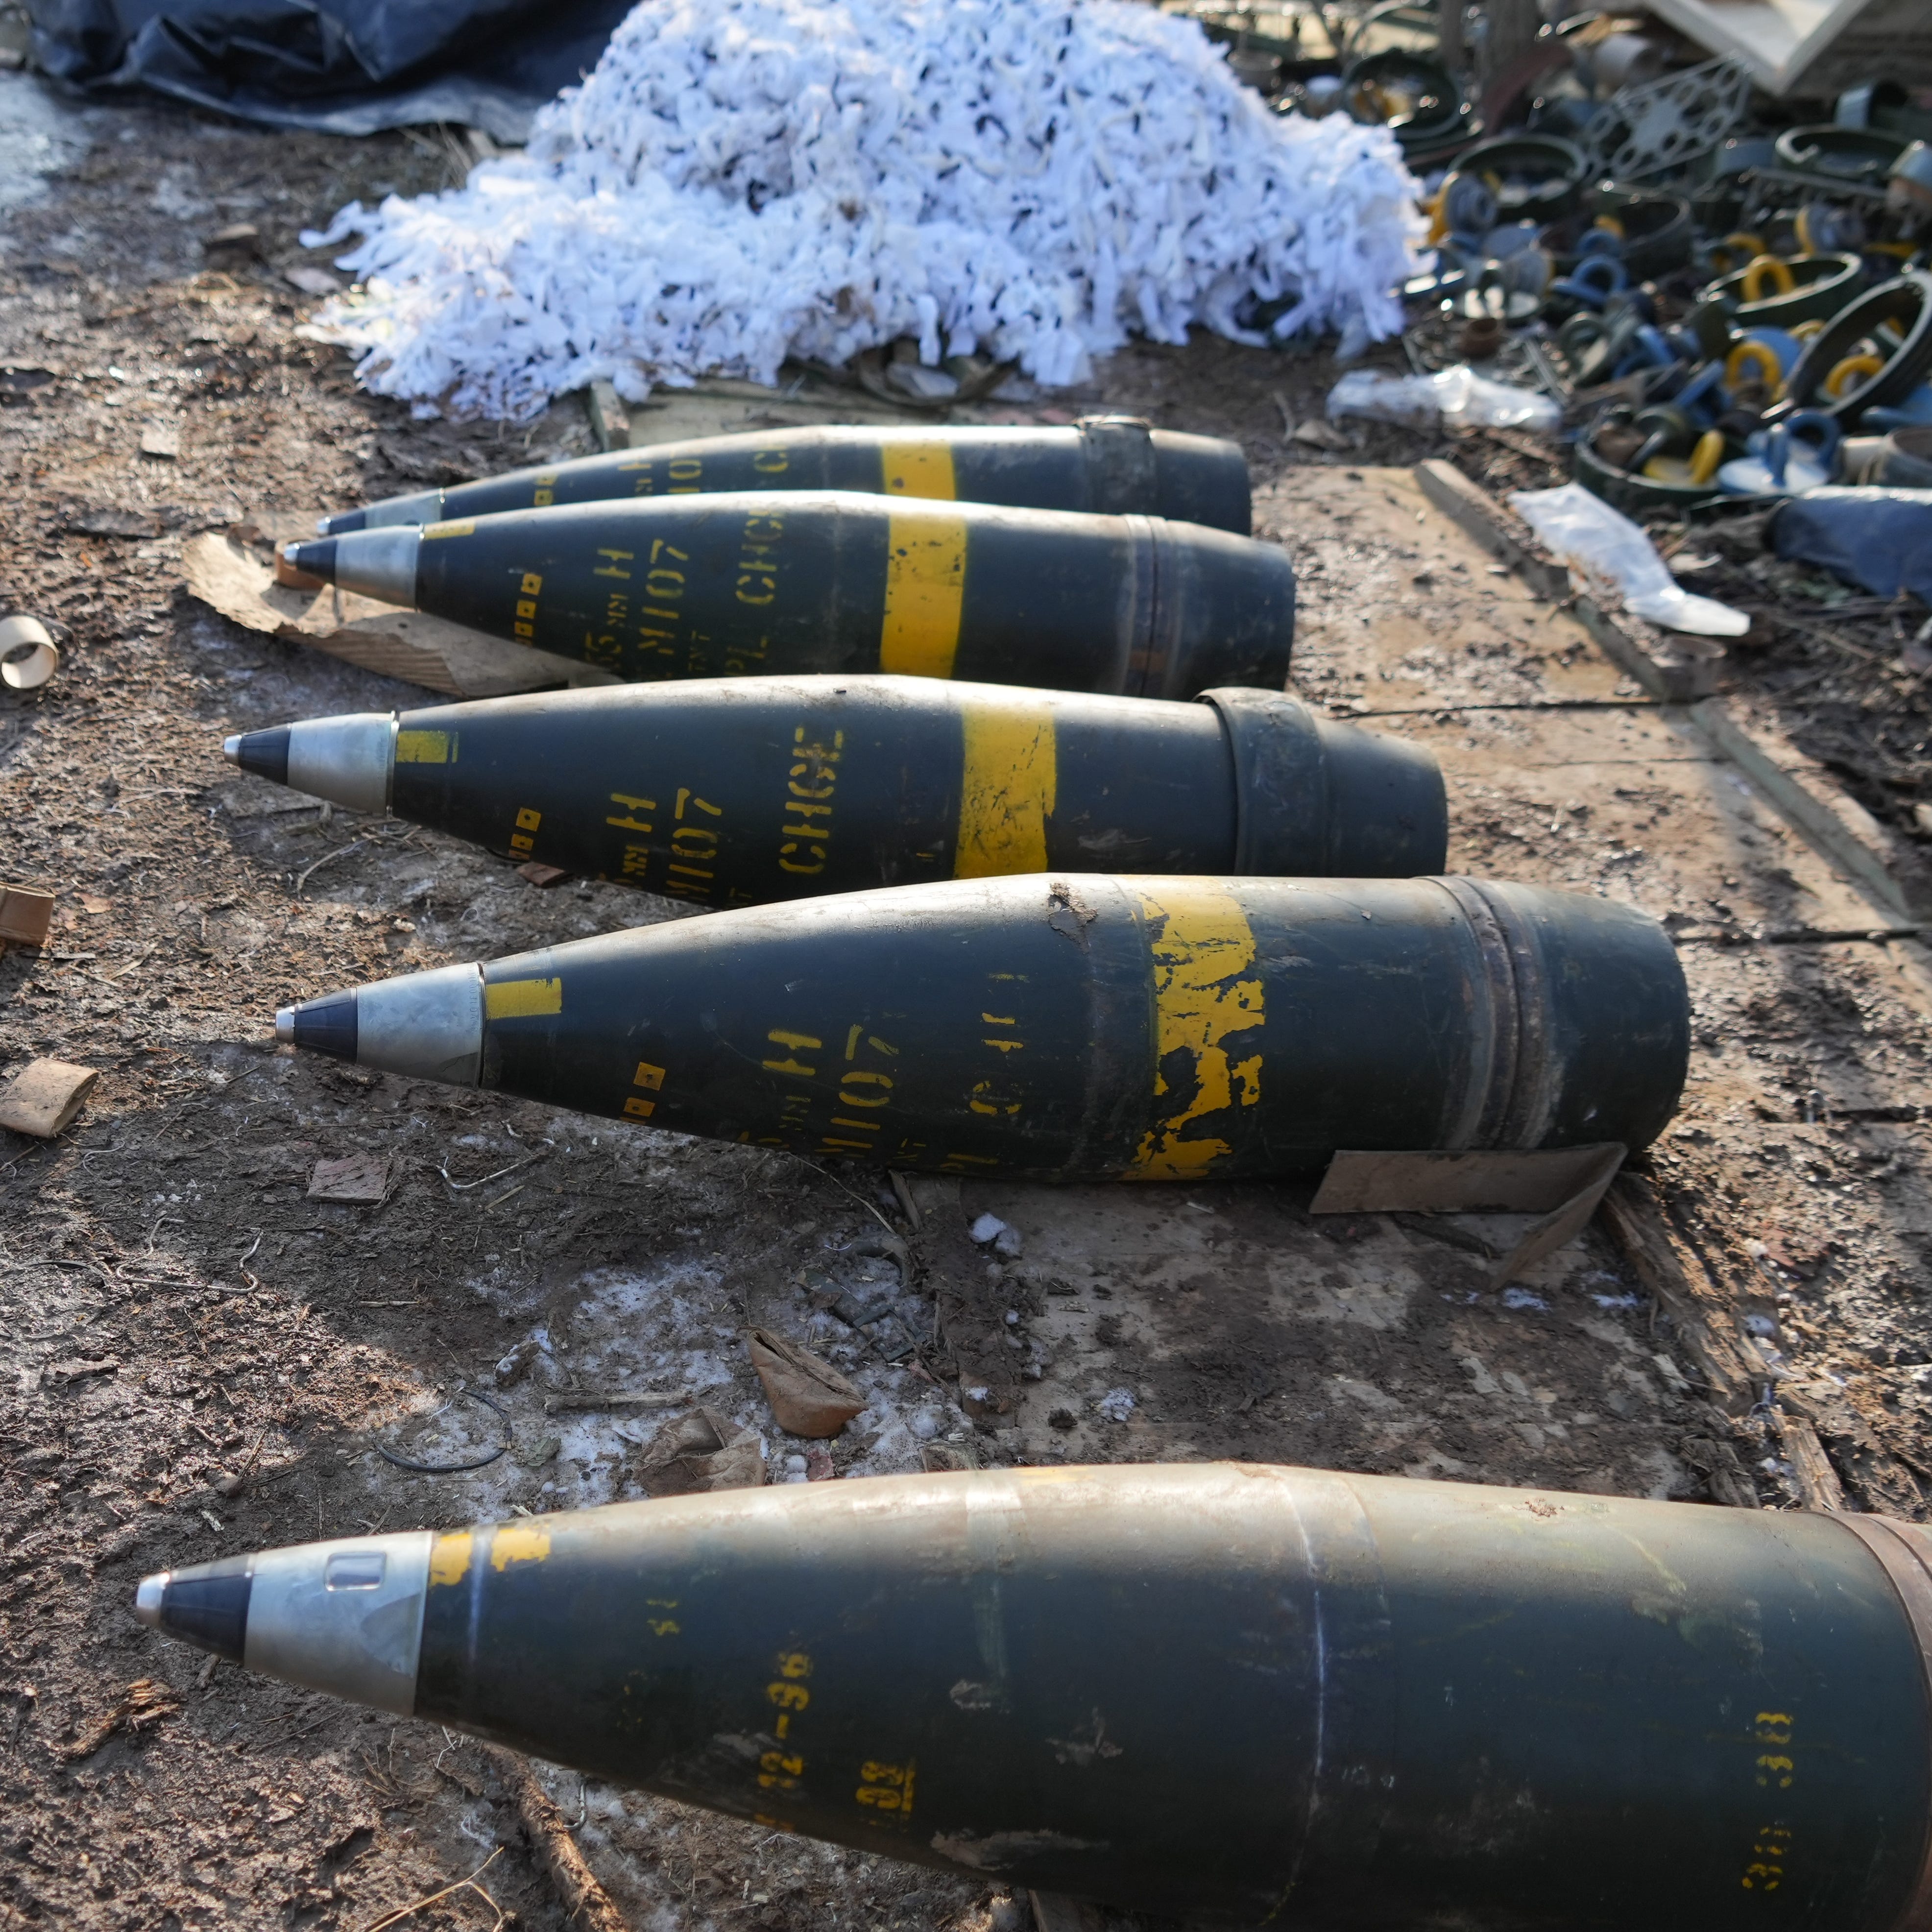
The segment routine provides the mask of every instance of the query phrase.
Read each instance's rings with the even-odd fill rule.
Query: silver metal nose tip
[[[134,1606],[136,1616],[142,1623],[150,1627],[160,1626],[169,1574],[165,1572],[144,1577],[137,1586]]]
[[[278,1043],[291,1043],[294,1038],[294,1024],[295,1010],[292,1006],[277,1010],[274,1022],[274,1036]]]
[[[292,568],[295,565],[301,544],[297,540],[288,540],[280,546],[278,553],[282,560]]]
[[[330,533],[329,526],[332,519],[328,514],[316,518],[315,527],[318,536],[326,536]]]
[[[242,741],[241,736],[236,735],[224,738],[222,748],[224,758],[231,764],[238,764],[240,760],[240,751]]]

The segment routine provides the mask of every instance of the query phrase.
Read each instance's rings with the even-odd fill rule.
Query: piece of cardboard
[[[1573,1148],[1530,1151],[1497,1150],[1337,1151],[1310,1209],[1316,1214],[1385,1212],[1506,1212],[1537,1214],[1540,1217],[1492,1269],[1490,1286],[1498,1289],[1546,1255],[1576,1237],[1588,1223],[1626,1156],[1623,1143],[1600,1143]]]
[[[378,1204],[387,1199],[392,1184],[392,1158],[387,1154],[366,1151],[339,1159],[318,1161],[312,1172],[308,1191],[308,1198],[358,1204]]]
[[[32,1060],[0,1093],[0,1127],[42,1139],[52,1139],[71,1123],[100,1075],[98,1070],[49,1058]]]
[[[1601,1143],[1563,1149],[1537,1150],[1415,1150],[1337,1151],[1310,1208],[1316,1214],[1382,1212],[1509,1212],[1546,1214],[1564,1205],[1593,1177],[1612,1149],[1620,1165],[1624,1150],[1620,1143]]]
[[[56,896],[45,889],[28,886],[0,886],[0,941],[38,947],[44,946],[48,938]]]

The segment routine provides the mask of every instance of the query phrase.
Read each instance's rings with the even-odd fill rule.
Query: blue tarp
[[[1772,536],[1778,556],[1822,566],[1880,596],[1892,596],[1903,588],[1932,603],[1932,490],[1871,488],[1823,488],[1796,496],[1775,514]]]

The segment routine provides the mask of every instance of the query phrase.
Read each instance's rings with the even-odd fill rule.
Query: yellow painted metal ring
[[[1794,326],[1789,332],[1795,340],[1807,344],[1816,336],[1822,332],[1826,325],[1823,320],[1815,318]]]
[[[1795,286],[1795,279],[1789,265],[1777,257],[1765,253],[1750,261],[1743,271],[1742,292],[1746,303],[1754,303],[1764,298],[1767,280],[1774,284],[1778,295],[1790,294]]]
[[[1760,236],[1745,232],[1736,232],[1724,238],[1712,251],[1714,263],[1724,272],[1730,272],[1741,261],[1749,261],[1768,253],[1766,244]]]
[[[1748,340],[1732,348],[1725,362],[1726,386],[1735,389],[1754,370],[1764,384],[1774,392],[1781,385],[1784,372],[1778,356],[1768,344],[1754,340]]]
[[[1834,365],[1823,380],[1824,392],[1834,400],[1841,400],[1857,382],[1870,378],[1886,368],[1885,360],[1876,355],[1867,353],[1847,356]]]
[[[1696,486],[1708,484],[1714,478],[1724,457],[1726,442],[1722,432],[1714,428],[1704,433],[1697,442],[1688,461],[1688,480]]]
[[[1595,219],[1594,227],[1606,232],[1620,239],[1625,238],[1625,230],[1623,224],[1612,214],[1599,214]]]

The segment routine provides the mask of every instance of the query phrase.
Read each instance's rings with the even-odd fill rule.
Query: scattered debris
[[[779,1426],[790,1435],[808,1438],[827,1438],[838,1436],[848,1422],[866,1407],[866,1397],[838,1371],[799,1345],[766,1330],[754,1328],[747,1335],[747,1348]]]
[[[46,626],[36,618],[18,614],[0,620],[0,680],[13,690],[24,691],[35,689],[49,682],[58,669],[61,656]]]
[[[230,224],[204,237],[203,248],[212,254],[224,254],[232,256],[259,259],[261,251],[261,238],[259,229],[253,224],[241,222]]]
[[[40,949],[47,944],[56,896],[50,891],[34,886],[0,885],[0,950],[7,942]]]
[[[393,1184],[393,1156],[370,1150],[337,1159],[319,1160],[312,1171],[307,1191],[309,1198],[360,1204],[380,1204],[387,1200]]]
[[[108,1714],[87,1726],[74,1742],[62,1748],[58,1754],[68,1763],[76,1762],[94,1754],[118,1732],[135,1736],[179,1712],[183,1706],[182,1695],[163,1681],[143,1678],[130,1684]]]
[[[664,1425],[634,1461],[633,1475],[646,1496],[664,1496],[762,1485],[764,1480],[764,1448],[755,1431],[734,1430],[712,1408],[700,1405],[691,1414]]]
[[[310,264],[298,264],[283,269],[283,279],[299,292],[316,297],[324,298],[340,294],[345,285],[341,278],[326,268]]]
[[[1450,428],[1517,428],[1539,431],[1554,430],[1562,422],[1562,408],[1549,398],[1482,376],[1464,364],[1422,376],[1399,376],[1370,370],[1345,373],[1330,392],[1325,408],[1331,420],[1352,416],[1420,427],[1440,422]]]

